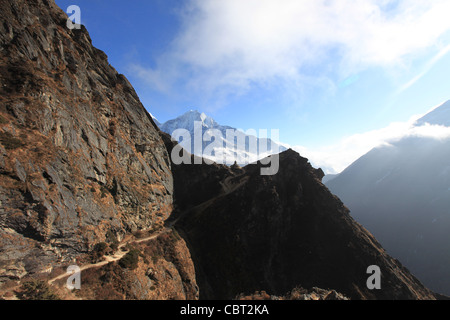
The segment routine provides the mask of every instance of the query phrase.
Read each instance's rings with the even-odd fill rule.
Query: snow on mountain
[[[433,125],[438,125],[450,127],[450,100],[437,107],[418,120],[417,120],[415,125],[418,126],[424,125],[427,123]]]
[[[159,128],[161,125],[161,124],[156,117],[153,116],[153,114],[149,113],[152,118],[152,119]]]
[[[191,110],[176,118],[160,125],[160,129],[173,137],[175,133],[180,132],[179,128],[190,134],[184,137],[175,137],[181,146],[193,154],[207,158],[215,162],[220,163],[232,164],[236,162],[241,165],[249,164],[273,154],[277,154],[288,149],[271,139],[271,131],[267,129],[267,138],[263,135],[258,136],[258,130],[244,132],[232,127],[218,124],[214,119],[196,110]],[[195,143],[196,124],[201,130],[201,147]]]
[[[232,127],[220,126],[213,118],[209,117],[204,113],[201,113],[195,110],[191,110],[176,118],[161,124],[160,129],[168,134],[172,134],[175,130],[180,129],[185,129],[192,133],[194,132],[194,122],[197,121],[202,122],[202,127],[209,129],[215,129],[230,128]]]

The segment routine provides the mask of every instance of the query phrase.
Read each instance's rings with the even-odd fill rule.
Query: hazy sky
[[[293,146],[316,165],[331,171],[339,171],[380,142],[408,126],[411,119],[450,98],[450,82],[448,78],[450,67],[450,0],[188,0],[184,1],[166,0],[55,0],[64,11],[72,3],[81,7],[81,21],[87,28],[96,47],[106,52],[112,65],[129,79],[147,109],[162,123],[192,109],[203,111],[222,124],[244,129],[280,129],[280,141]]]

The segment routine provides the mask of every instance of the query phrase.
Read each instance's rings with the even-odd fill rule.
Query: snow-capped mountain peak
[[[178,141],[184,148],[199,156],[203,156],[219,163],[224,163],[223,159],[223,155],[228,155],[229,158],[235,158],[236,162],[243,165],[266,157],[271,154],[276,154],[287,149],[283,146],[273,141],[268,137],[259,138],[245,133],[229,126],[219,124],[215,120],[204,113],[196,110],[191,110],[176,118],[168,121],[160,125],[161,130],[171,135],[178,129],[188,130],[192,138]],[[196,122],[201,122],[202,132],[203,138],[207,140],[203,142],[201,150],[202,154],[196,153],[194,143],[195,126]],[[215,141],[212,156],[207,156],[203,153],[210,145],[211,141]],[[251,141],[256,141],[256,150],[252,149],[250,145]],[[243,141],[243,145],[236,145],[235,140],[235,136],[238,141]],[[228,136],[230,130],[234,135],[231,137]],[[220,136],[217,141],[215,137],[219,132]]]
[[[155,116],[152,115],[154,114],[149,113],[152,119],[159,128],[161,125],[161,124]]]
[[[212,129],[216,128],[221,127],[214,119],[208,116],[204,112],[200,113],[199,111],[195,110],[191,110],[174,119],[168,121],[160,125],[161,130],[167,133],[171,134],[177,129],[185,129],[193,133],[194,124],[196,121],[201,122],[204,128]]]

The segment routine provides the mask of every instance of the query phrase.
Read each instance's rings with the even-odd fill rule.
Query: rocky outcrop
[[[237,296],[238,300],[296,300],[311,301],[316,300],[330,301],[341,300],[350,300],[342,294],[337,292],[334,290],[327,290],[315,287],[309,290],[299,287],[289,292],[283,296],[276,296],[270,295],[264,291],[257,292],[253,294],[247,296],[243,295]]]
[[[397,261],[388,255],[371,234],[352,219],[347,208],[320,181],[322,175],[310,165],[308,160],[291,150],[280,154],[280,171],[274,176],[260,176],[261,163],[257,163],[242,168],[237,172],[228,167],[200,165],[195,166],[187,165],[173,166],[175,191],[175,202],[178,213],[176,226],[187,241],[196,267],[201,299],[230,299],[241,293],[246,294],[262,290],[280,296],[297,286],[307,288],[331,288],[352,299],[435,299],[434,294],[427,289]],[[372,265],[380,266],[382,289],[371,290],[366,286],[369,275],[366,270]],[[219,178],[220,182],[211,182],[206,200],[202,202],[199,187],[204,179],[199,172],[206,172]],[[184,190],[192,190],[193,198],[184,194],[177,198],[178,184],[184,184]]]
[[[78,255],[90,251],[95,244],[104,240],[108,231],[120,239],[128,233],[153,227],[157,222],[165,220],[171,214],[173,186],[168,155],[155,124],[126,78],[109,65],[106,54],[93,47],[88,33],[85,28],[69,30],[66,26],[67,16],[53,1],[39,0],[26,1],[0,0],[0,9],[0,162],[0,282],[47,270],[58,264],[69,261]]]

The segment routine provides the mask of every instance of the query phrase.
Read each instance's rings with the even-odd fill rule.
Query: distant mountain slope
[[[336,178],[339,174],[326,174],[322,180],[323,183],[325,184],[330,181]]]
[[[421,126],[419,125],[423,125],[426,123],[434,125],[440,125],[450,127],[450,100],[445,103],[439,106],[427,114],[423,117],[416,121],[416,125]]]
[[[198,156],[210,159],[218,163],[222,163],[233,164],[235,160],[238,164],[243,165],[257,161],[269,155],[279,153],[287,149],[270,138],[270,129],[267,138],[262,137],[258,138],[254,135],[247,134],[232,127],[218,124],[214,119],[206,115],[195,110],[191,110],[174,119],[159,125],[162,131],[172,135],[175,130],[180,129],[186,129],[190,134],[191,139],[183,141],[181,139],[178,141],[185,149]],[[202,133],[204,137],[201,147],[197,152],[194,143],[194,128],[195,122],[201,123]],[[214,147],[214,151],[209,155],[205,155],[206,149],[215,140],[212,136],[213,130],[217,130],[221,135],[219,147]],[[236,133],[237,138],[233,139],[227,138],[227,130]],[[250,144],[253,139],[257,147],[255,151],[250,148]],[[243,145],[238,145],[239,140],[245,141]],[[255,135],[259,131],[256,129]],[[228,156],[225,159],[223,155]]]
[[[375,148],[352,164],[338,176],[326,183],[330,190],[341,198],[351,211],[353,217],[375,235],[388,252],[403,263],[428,286],[438,292],[450,294],[450,139],[438,139],[414,137],[407,137],[389,146]],[[449,101],[417,121],[418,126],[426,123],[443,125],[450,122]]]

